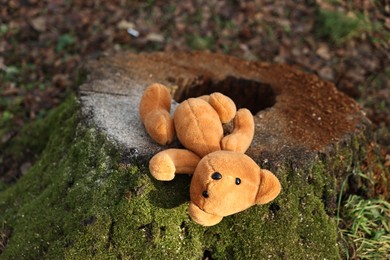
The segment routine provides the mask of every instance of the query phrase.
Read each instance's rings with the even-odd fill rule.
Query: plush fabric
[[[146,89],[140,102],[139,111],[141,119],[145,126],[146,130],[151,137],[158,143],[163,145],[173,142],[175,132],[174,128],[173,121],[170,115],[171,100],[171,96],[168,89],[164,86],[160,84],[156,83],[150,86]]]
[[[163,85],[156,83],[146,89],[140,104],[140,116],[149,135],[158,143],[164,145],[172,142],[175,134],[185,149],[169,149],[161,151],[150,160],[149,167],[152,176],[161,181],[168,181],[173,179],[176,174],[193,174],[190,189],[191,200],[188,211],[191,218],[196,222],[205,226],[210,226],[219,223],[224,217],[244,210],[256,204],[264,204],[270,202],[280,193],[281,187],[278,179],[270,171],[262,169],[249,157],[244,154],[249,147],[254,135],[254,120],[249,110],[245,109],[236,110],[234,102],[228,97],[220,93],[215,93],[197,98],[190,98],[182,102],[175,110],[173,120],[170,116],[170,107],[171,97],[168,89]],[[229,123],[233,119],[233,129],[232,133],[224,137],[222,123]]]
[[[178,138],[182,145],[193,151],[201,157],[214,151],[221,150],[220,141],[223,136],[223,129],[219,119],[219,115],[218,114],[209,103],[201,99],[191,98],[182,102],[176,109],[174,113],[174,123]]]
[[[221,144],[222,150],[236,151],[244,154],[249,147],[253,138],[254,134],[254,124],[253,117],[249,110],[245,109],[241,109],[237,111],[237,112],[233,122],[234,124],[234,129],[231,134],[226,136],[221,140]]]
[[[149,164],[151,173],[156,179],[164,181],[168,181],[174,179],[175,173],[192,174],[195,170],[201,158],[194,153],[188,150],[184,149],[168,149],[164,151],[157,154],[151,159]]]

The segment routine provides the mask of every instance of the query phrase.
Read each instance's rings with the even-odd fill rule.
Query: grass
[[[59,52],[63,51],[63,50],[72,45],[76,43],[77,40],[73,35],[69,34],[64,34],[60,36],[56,45],[56,51]]]
[[[337,45],[340,45],[355,37],[359,36],[365,33],[369,33],[380,30],[376,24],[370,22],[366,16],[360,13],[348,15],[340,12],[321,9],[320,8],[315,29],[315,35],[320,38],[324,38]]]
[[[339,229],[339,235],[344,244],[345,250],[345,255],[346,259],[390,259],[390,203],[381,199],[366,199],[356,195],[349,195],[343,207],[341,209],[342,192],[351,174],[346,177],[346,178],[342,184],[338,202],[337,218]],[[361,177],[370,180],[367,176],[362,173],[356,173]]]
[[[347,200],[342,215],[345,228],[340,230],[342,237],[354,249],[353,254],[349,257],[352,259],[390,259],[390,228],[389,224],[390,214],[390,203],[380,199],[365,199],[356,195],[351,195]]]
[[[192,35],[188,34],[186,37],[186,41],[188,46],[190,46],[191,49],[196,50],[211,50],[215,49],[215,37],[213,36],[202,36],[198,34],[194,34]]]
[[[0,230],[0,254],[5,250],[7,243],[10,233],[8,230]]]

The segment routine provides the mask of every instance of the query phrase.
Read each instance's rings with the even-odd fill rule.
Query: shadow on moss
[[[152,179],[155,189],[149,193],[149,197],[150,203],[157,207],[162,208],[169,209],[177,207],[185,203],[190,201],[189,192],[191,177],[184,175],[177,175],[173,181],[167,182],[160,182]]]

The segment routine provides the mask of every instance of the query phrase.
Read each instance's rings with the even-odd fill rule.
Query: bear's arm
[[[254,134],[254,121],[253,117],[251,113],[248,109],[239,109],[237,112],[233,122],[234,126],[232,133],[226,136],[221,140],[221,144],[222,150],[236,151],[237,152],[245,153],[249,147],[252,141]]]
[[[149,163],[149,169],[151,173],[157,180],[168,181],[174,179],[175,173],[188,174],[192,174],[201,158],[197,155],[189,150],[183,149],[176,149],[172,148],[160,152],[153,156]]]

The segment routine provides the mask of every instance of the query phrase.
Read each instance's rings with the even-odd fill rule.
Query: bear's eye
[[[208,198],[209,196],[208,192],[207,191],[203,191],[202,194],[202,195],[204,198]]]
[[[237,177],[235,180],[235,184],[238,185],[241,183],[241,179]]]
[[[214,172],[211,177],[212,177],[212,179],[216,180],[220,180],[222,177],[222,175],[218,172]]]

